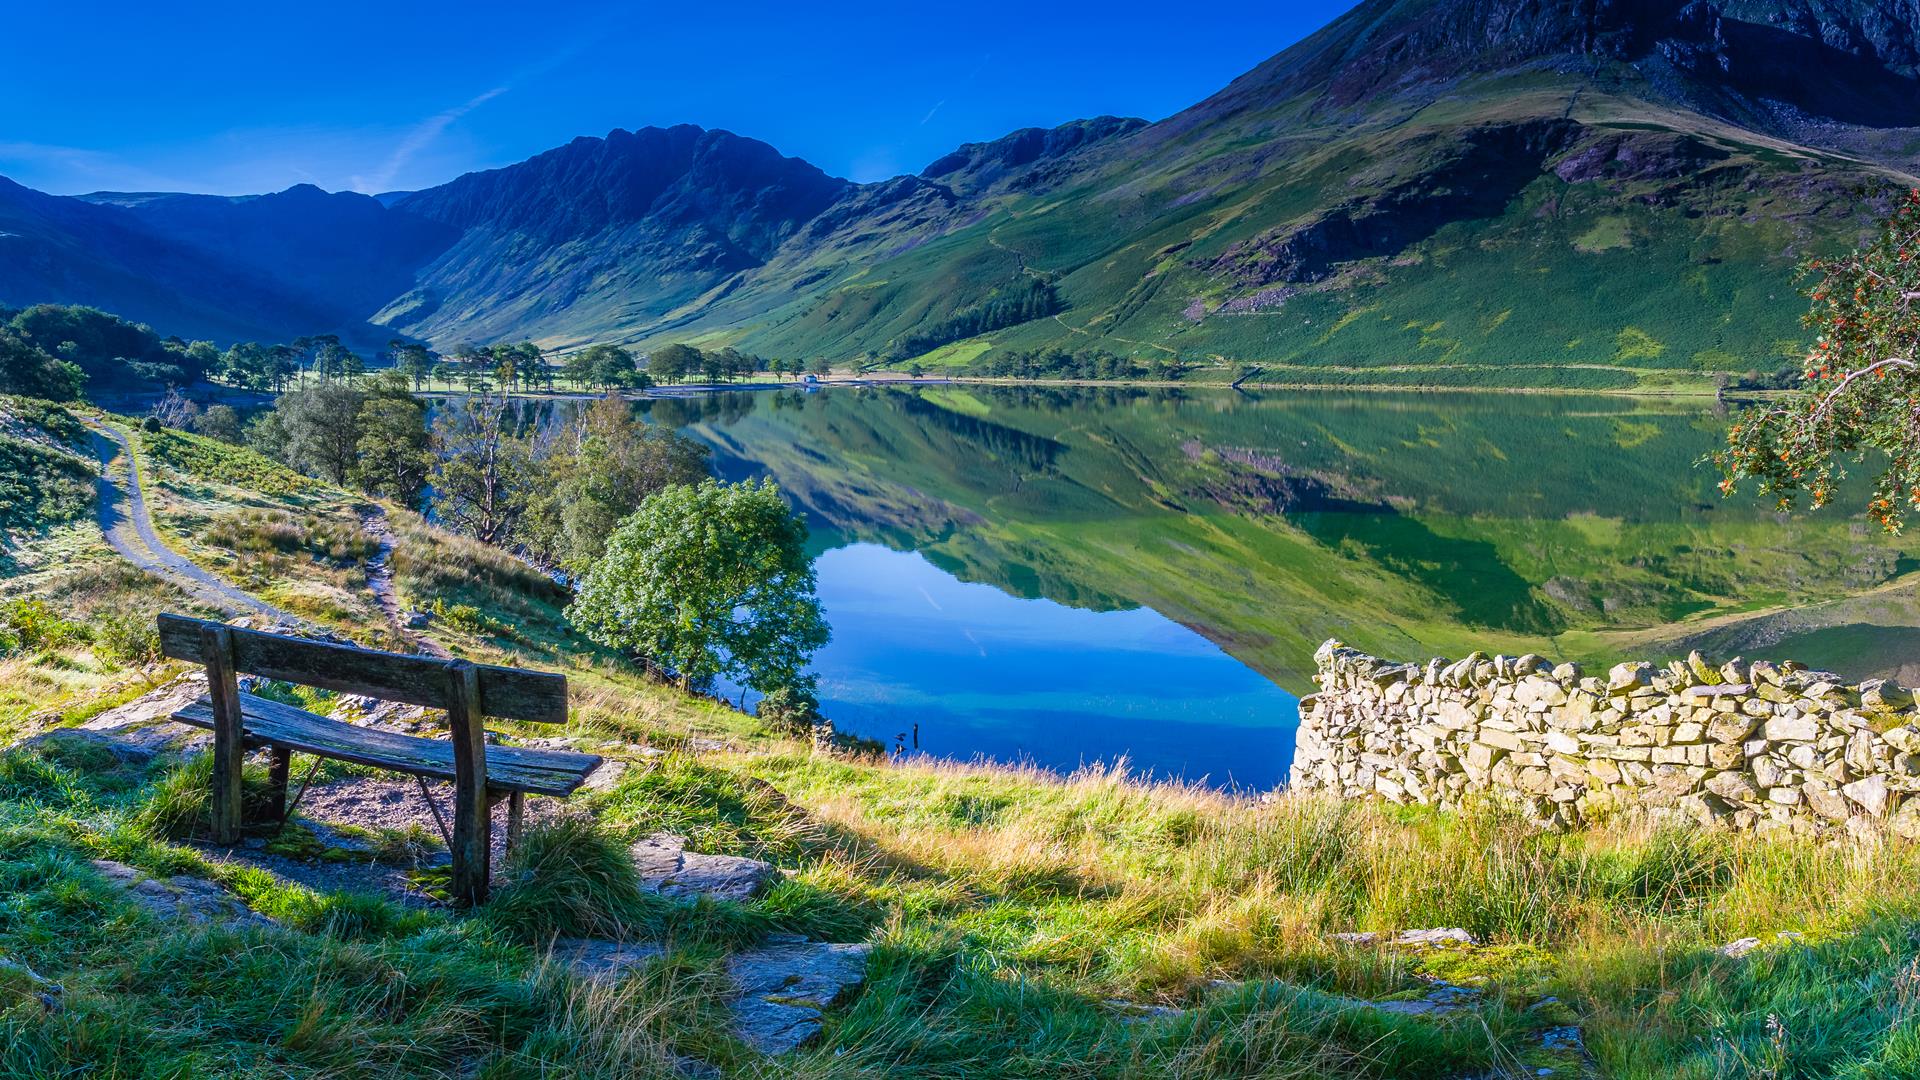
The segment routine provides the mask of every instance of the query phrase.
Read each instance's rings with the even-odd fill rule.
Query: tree
[[[275,379],[269,351],[256,342],[235,343],[222,356],[216,369],[225,380],[239,387],[251,389],[264,389],[274,384]]]
[[[183,342],[176,348],[170,347],[150,328],[89,307],[38,303],[14,314],[6,325],[10,333],[54,359],[77,366],[84,375],[83,386],[110,387],[141,381],[166,385],[186,385],[199,380],[204,374]],[[43,373],[57,385],[65,379],[56,370]]]
[[[0,325],[0,392],[56,400],[70,400],[80,397],[86,376],[78,365],[58,359],[7,327]]]
[[[501,394],[474,392],[440,414],[433,427],[433,444],[437,461],[432,472],[435,511],[442,522],[485,543],[502,545],[511,538],[528,504],[536,474],[528,444],[510,432],[507,421],[508,398]]]
[[[603,554],[608,536],[650,495],[672,485],[696,483],[706,476],[706,447],[662,425],[641,422],[628,401],[611,396],[598,400],[580,417],[570,450],[552,455],[545,463],[546,477],[528,506],[523,535],[532,554],[541,561],[581,576]]]
[[[648,362],[648,372],[658,381],[672,383],[701,368],[703,360],[701,352],[692,346],[675,343],[660,347],[651,353]]]
[[[815,357],[809,364],[807,370],[812,374],[823,377],[831,373],[831,363],[824,357]]]
[[[177,388],[170,388],[150,411],[150,415],[165,427],[188,431],[201,413],[200,407],[180,393]]]
[[[594,374],[595,358],[589,349],[580,349],[567,355],[561,365],[563,375],[579,389],[583,389],[592,384]]]
[[[229,443],[238,444],[242,442],[242,427],[238,413],[232,406],[221,404],[207,406],[192,422],[192,429],[195,433]]]
[[[410,379],[414,390],[420,390],[431,377],[437,362],[435,354],[424,344],[406,342],[396,339],[389,343],[389,352],[394,368]]]
[[[360,425],[359,414],[366,397],[362,392],[344,384],[323,382],[310,388],[283,394],[277,399],[274,410],[284,437],[282,460],[297,469],[342,485],[347,483],[354,470],[359,453]]]
[[[605,554],[582,579],[568,618],[599,643],[640,653],[687,685],[706,685],[717,676],[735,676],[762,693],[807,682],[804,669],[811,656],[830,639],[818,602],[804,523],[789,510],[773,482],[725,484],[709,480],[696,486],[675,485],[648,497],[611,537]]]
[[[359,435],[356,445],[358,456],[353,473],[354,482],[365,492],[395,500],[410,507],[417,503],[433,462],[424,404],[410,392],[408,375],[396,370],[375,375],[357,417]]]
[[[1731,495],[1745,479],[1755,481],[1761,494],[1775,497],[1781,510],[1792,510],[1803,493],[1815,509],[1828,504],[1846,473],[1845,460],[1861,463],[1874,456],[1879,471],[1866,512],[1890,532],[1899,532],[1910,509],[1920,509],[1920,189],[1902,199],[1875,240],[1839,259],[1810,261],[1801,268],[1811,306],[1802,322],[1817,335],[1805,362],[1803,390],[1744,412],[1729,429],[1726,448],[1711,458],[1724,474],[1720,490]]]
[[[639,373],[633,354],[621,347],[603,343],[594,345],[583,351],[578,362],[584,366],[588,381],[608,391],[632,386],[636,383]]]

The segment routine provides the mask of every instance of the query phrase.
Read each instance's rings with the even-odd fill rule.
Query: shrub
[[[821,717],[817,696],[806,686],[782,685],[768,692],[756,706],[756,715],[775,730],[789,734],[808,734]]]
[[[123,665],[142,665],[160,659],[160,645],[156,623],[150,615],[131,613],[110,613],[99,617],[94,633],[94,651],[104,658]]]
[[[44,601],[36,598],[25,598],[12,601],[0,610],[0,624],[14,640],[16,650],[49,649],[87,642],[91,635],[85,626],[62,618]]]

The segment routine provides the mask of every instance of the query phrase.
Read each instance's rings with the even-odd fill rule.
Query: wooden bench
[[[271,751],[271,795],[281,817],[285,815],[289,763],[293,751],[453,782],[455,795],[450,837],[453,897],[460,903],[479,904],[485,901],[490,876],[491,808],[503,798],[509,801],[508,843],[518,838],[526,793],[563,797],[573,792],[603,759],[590,754],[486,745],[483,726],[484,717],[562,724],[568,715],[565,676],[454,660],[396,654],[260,632],[164,613],[157,623],[163,655],[205,665],[210,694],[175,713],[173,719],[214,731],[213,833],[216,843],[234,844],[243,825],[241,767],[246,750],[265,747]],[[238,690],[240,673],[447,711],[451,739],[411,737],[350,724]]]

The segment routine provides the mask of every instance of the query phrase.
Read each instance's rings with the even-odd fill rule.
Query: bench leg
[[[213,717],[214,744],[211,801],[211,830],[214,843],[228,845],[238,842],[243,824],[242,767],[245,753],[242,714],[233,659],[231,630],[224,625],[210,624],[201,627],[200,636]]]
[[[291,750],[276,746],[270,748],[269,786],[267,794],[268,802],[275,821],[285,821],[287,814],[287,799]]]
[[[524,826],[526,795],[521,791],[512,791],[508,798],[507,850],[510,854],[519,843]]]
[[[448,711],[455,779],[454,819],[452,825],[452,898],[457,904],[478,906],[486,901],[490,879],[491,814],[487,789],[484,732],[480,708],[477,670],[470,661],[456,660],[448,665]]]

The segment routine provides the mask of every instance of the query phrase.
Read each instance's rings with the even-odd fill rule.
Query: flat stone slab
[[[623,943],[596,939],[560,938],[554,942],[549,954],[552,960],[566,965],[576,977],[595,982],[614,982],[636,969],[665,954],[666,950],[661,944],[652,942]]]
[[[244,926],[267,927],[279,925],[275,920],[253,911],[219,884],[202,878],[180,875],[163,880],[131,866],[110,860],[93,860],[92,866],[111,882],[123,889],[131,900],[159,918],[177,918],[199,925],[223,922]]]
[[[770,1056],[789,1053],[815,1038],[821,1030],[821,1012],[863,982],[870,946],[863,944],[810,943],[778,938],[762,948],[736,954],[728,960],[728,972],[740,991],[732,1003],[734,1035],[759,1052]]]
[[[1330,935],[1331,939],[1345,944],[1358,945],[1370,945],[1384,942],[1391,945],[1408,946],[1477,945],[1477,940],[1470,932],[1461,928],[1431,928],[1403,930],[1390,938],[1377,931],[1343,932]]]
[[[751,898],[782,878],[780,871],[770,863],[740,856],[710,855],[685,851],[686,839],[670,833],[657,833],[633,844],[630,851],[644,888],[662,895],[681,898],[710,897],[738,902]]]
[[[1398,1015],[1422,1017],[1437,1017],[1472,1008],[1479,1004],[1482,996],[1478,989],[1442,983],[1437,985],[1424,996],[1417,999],[1389,1000],[1361,1003],[1380,1011]]]

